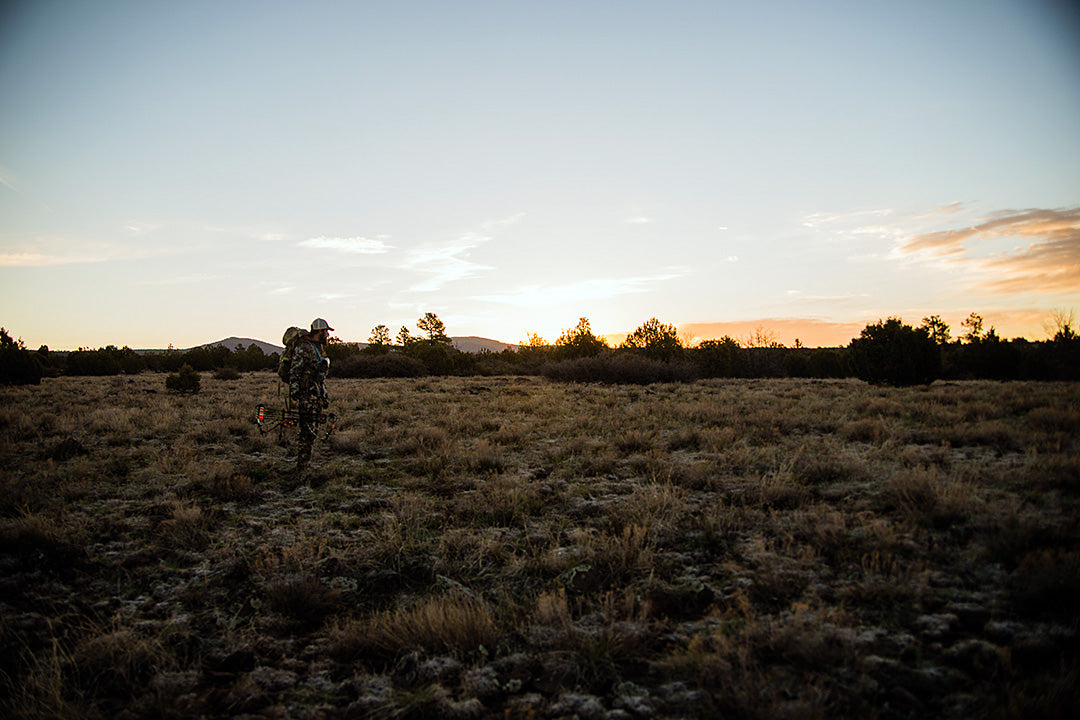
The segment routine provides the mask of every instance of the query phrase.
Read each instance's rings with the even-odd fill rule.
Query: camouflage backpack
[[[298,343],[307,332],[302,328],[293,326],[287,329],[284,334],[282,340],[285,347],[280,358],[278,368],[278,376],[287,384],[290,380],[291,357]]]

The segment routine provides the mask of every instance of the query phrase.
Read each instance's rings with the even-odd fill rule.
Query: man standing
[[[297,463],[297,472],[302,475],[310,461],[319,413],[329,405],[324,383],[329,366],[329,360],[325,355],[324,348],[332,329],[323,318],[317,318],[312,322],[310,331],[300,339],[292,353],[289,375],[289,397],[290,409],[299,412],[299,433]]]

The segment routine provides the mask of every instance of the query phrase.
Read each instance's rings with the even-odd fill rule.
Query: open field
[[[315,451],[315,470],[298,485],[288,451],[251,422],[255,404],[278,398],[276,376],[257,372],[229,382],[203,375],[200,395],[166,394],[163,375],[47,379],[38,387],[0,388],[0,715],[13,718],[260,717],[640,718],[651,717],[1076,717],[1078,710],[1080,559],[1080,384],[961,382],[902,389],[872,387],[856,381],[738,380],[632,387],[558,384],[534,377],[329,380],[339,431]]]

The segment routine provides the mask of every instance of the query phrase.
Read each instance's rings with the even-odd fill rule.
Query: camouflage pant
[[[295,406],[299,414],[298,421],[298,437],[297,470],[302,472],[310,462],[314,441],[316,437],[316,431],[318,416],[321,406],[321,399],[316,396],[301,396]]]
[[[298,471],[303,471],[309,463],[311,458],[314,441],[316,437],[316,414],[301,412],[298,423],[299,433],[298,440],[297,467]]]

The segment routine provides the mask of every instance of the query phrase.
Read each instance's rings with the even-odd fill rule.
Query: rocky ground
[[[255,373],[234,381],[204,376],[197,396],[166,393],[163,375],[46,379],[40,387],[0,389],[0,707],[6,717],[558,718],[833,717],[1075,717],[1077,713],[1080,447],[1080,386],[1073,384],[951,382],[909,389],[874,388],[855,381],[739,380],[633,387],[581,386],[515,377],[329,381],[339,427],[316,451],[316,470],[296,478],[287,448],[252,423],[255,404],[279,401],[275,376]]]

